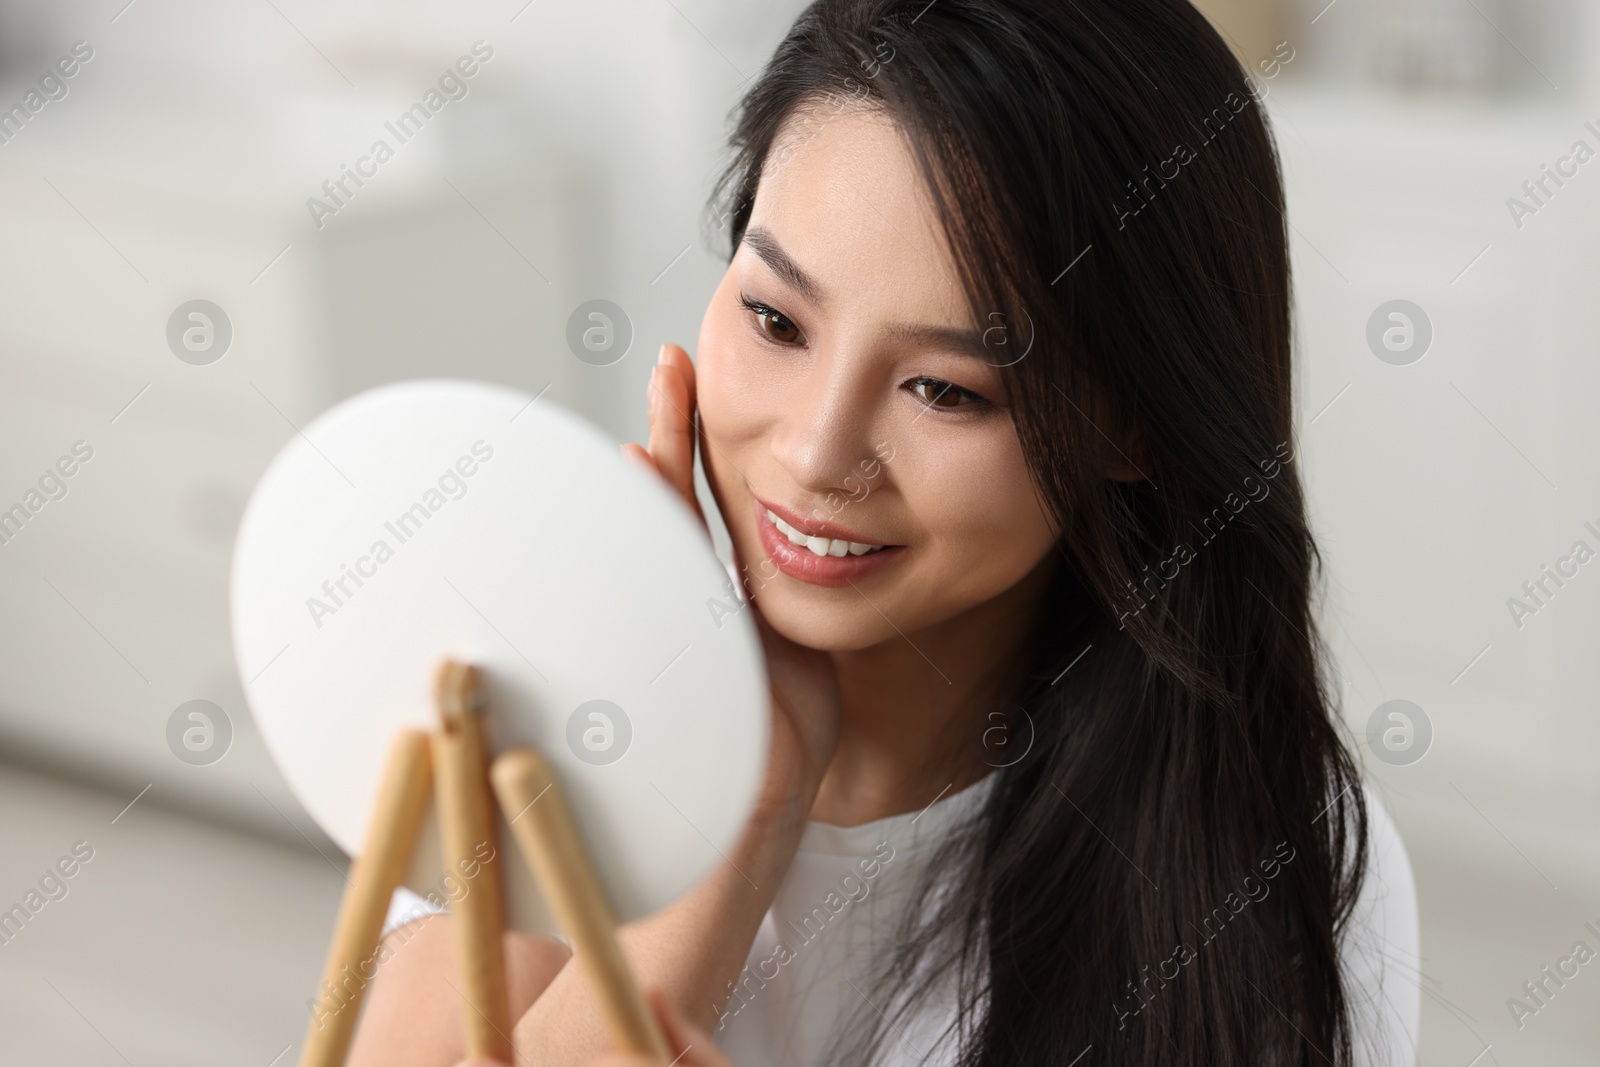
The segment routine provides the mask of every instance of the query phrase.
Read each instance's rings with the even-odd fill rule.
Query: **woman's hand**
[[[841,699],[832,662],[828,654],[798,644],[776,632],[754,603],[750,605],[763,645],[773,708],[773,732],[767,778],[759,804],[770,809],[802,805],[794,814],[803,820],[808,816],[838,741]]]
[[[648,387],[647,410],[649,429],[648,449],[631,442],[622,445],[623,455],[658,473],[683,500],[705,528],[706,521],[694,489],[696,378],[692,361],[684,349],[676,345],[663,345]]]
[[[749,605],[763,644],[771,688],[774,733],[766,785],[759,803],[764,812],[803,822],[833,754],[839,727],[839,692],[831,661],[827,654],[801,646],[774,631],[753,602]],[[694,490],[694,463],[697,440],[696,415],[696,371],[687,351],[676,345],[664,344],[651,378],[648,396],[649,448],[628,442],[621,447],[627,457],[658,473],[706,526],[706,521]],[[748,572],[736,555],[736,569],[742,574]]]

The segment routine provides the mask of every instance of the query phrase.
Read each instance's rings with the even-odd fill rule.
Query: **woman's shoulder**
[[[1393,819],[1374,791],[1363,783],[1362,787],[1368,816],[1366,872],[1353,909],[1341,933],[1340,959],[1353,1021],[1356,1062],[1364,1067],[1408,1067],[1415,1062],[1420,1011],[1420,933],[1415,882],[1406,848]]]

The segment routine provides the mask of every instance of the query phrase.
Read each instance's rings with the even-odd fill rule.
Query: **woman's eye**
[[[754,315],[758,328],[771,340],[779,344],[790,345],[802,343],[804,339],[798,328],[793,322],[773,308],[745,298],[741,304]]]
[[[925,404],[931,407],[947,409],[985,403],[984,398],[975,393],[948,382],[928,377],[919,377],[908,383],[908,388]]]

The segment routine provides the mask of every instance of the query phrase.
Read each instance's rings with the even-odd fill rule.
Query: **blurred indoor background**
[[[692,346],[723,261],[703,211],[733,104],[802,5],[721,0],[475,0],[454,5],[293,0],[0,0],[0,109],[0,174],[0,509],[12,507],[77,445],[73,477],[0,550],[0,909],[13,905],[79,840],[94,856],[0,953],[0,1063],[280,1065],[294,1060],[338,898],[344,860],[295,805],[254,731],[231,656],[226,583],[233,532],[256,477],[296,429],[341,397],[395,378],[457,375],[505,382],[581,411],[621,440],[643,438],[648,369],[662,340]],[[1287,171],[1298,319],[1301,462],[1328,571],[1324,618],[1351,742],[1403,833],[1418,879],[1422,928],[1422,1065],[1600,1063],[1600,972],[1586,967],[1520,1027],[1506,1002],[1600,923],[1600,568],[1558,563],[1579,539],[1600,548],[1599,167],[1573,157],[1576,141],[1600,151],[1600,3],[1582,0],[1217,0],[1204,6],[1257,76]],[[607,367],[579,361],[565,342],[569,315],[593,298],[614,301],[632,323],[632,348]],[[210,700],[232,723],[225,759],[183,762],[167,738],[175,708]],[[232,334],[219,358],[177,359],[168,319],[192,299],[219,307]],[[384,131],[479,41],[489,53],[463,89],[402,144]],[[396,152],[320,219],[306,206],[383,136]],[[1408,700],[1411,734],[1369,741],[1369,721],[1388,700]]]

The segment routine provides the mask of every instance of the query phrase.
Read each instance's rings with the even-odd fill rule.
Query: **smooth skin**
[[[665,995],[659,990],[646,990],[653,1012],[669,1047],[675,1051],[676,1059],[672,1061],[672,1067],[734,1067],[708,1036],[688,1022]],[[590,1067],[660,1067],[659,1063],[642,1054],[615,1051],[591,1062]],[[457,1067],[508,1067],[497,1060],[474,1059],[462,1061]]]
[[[826,120],[804,117],[790,124],[761,183],[748,231],[703,317],[696,364],[679,346],[664,345],[649,387],[650,446],[624,445],[624,454],[656,470],[699,515],[692,476],[697,449],[753,599],[771,681],[772,740],[764,788],[729,862],[669,908],[618,931],[637,976],[698,1032],[709,1033],[795,855],[807,819],[848,826],[916,810],[981,778],[989,769],[965,725],[975,702],[1003,696],[1024,667],[1055,561],[1056,530],[1029,477],[998,367],[1012,358],[974,323],[932,205],[900,130],[878,111],[852,105]],[[350,1067],[455,1064],[461,1057],[459,996],[438,986],[453,970],[447,917],[432,918],[381,971]],[[612,1043],[587,982],[560,942],[508,937],[518,1064],[577,1065],[607,1053]],[[761,545],[753,495],[803,515],[830,519],[877,542],[906,546],[901,560],[853,585],[824,588],[775,571]]]

